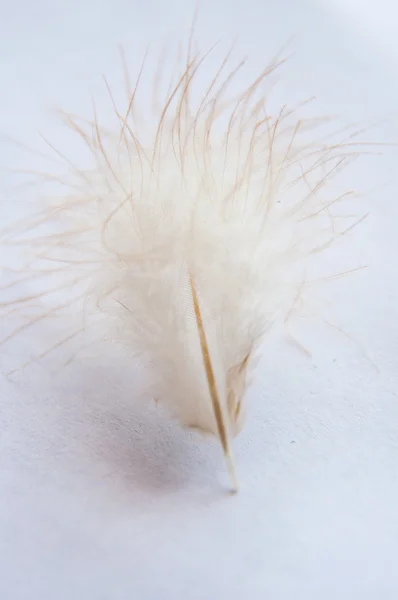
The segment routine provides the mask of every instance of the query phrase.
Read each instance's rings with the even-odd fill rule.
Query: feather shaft
[[[212,363],[208,344],[207,340],[202,316],[195,284],[191,273],[189,277],[197,328],[199,336],[202,356],[213,409],[219,436],[227,464],[228,471],[230,476],[233,487],[233,491],[237,491],[238,485],[228,434],[228,430],[222,408],[217,388],[216,380]]]

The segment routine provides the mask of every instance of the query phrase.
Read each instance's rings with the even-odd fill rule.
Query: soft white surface
[[[218,445],[183,432],[154,408],[145,410],[129,401],[134,394],[134,377],[126,366],[116,367],[109,357],[77,363],[58,379],[47,372],[45,361],[28,369],[12,383],[1,377],[0,470],[0,597],[9,600],[121,600],[166,598],[280,600],[290,599],[395,600],[398,596],[398,350],[398,220],[396,172],[397,150],[386,149],[384,157],[363,160],[361,181],[370,198],[371,217],[361,229],[352,245],[353,258],[371,268],[330,287],[331,317],[352,339],[310,320],[299,327],[300,339],[314,352],[311,360],[279,339],[268,346],[251,395],[252,410],[246,429],[233,445],[242,490],[236,498],[225,495],[226,473]],[[37,128],[49,127],[45,109],[57,103],[80,113],[90,109],[89,91],[99,91],[103,71],[118,81],[117,43],[124,43],[135,69],[148,42],[170,33],[172,39],[186,34],[194,8],[190,2],[113,0],[25,3],[19,0],[4,7],[0,24],[0,129],[31,144]],[[319,112],[339,113],[350,120],[383,121],[371,135],[381,142],[398,139],[396,115],[398,68],[386,40],[381,50],[374,45],[375,31],[383,38],[383,22],[390,33],[398,15],[392,1],[373,8],[350,2],[342,12],[337,2],[285,1],[206,2],[202,1],[197,35],[205,47],[223,35],[232,38],[239,33],[238,47],[262,66],[293,34],[295,55],[276,93],[294,100],[317,94]],[[27,337],[1,353],[1,366],[6,370],[35,349],[37,338]],[[21,157],[2,137],[0,155],[2,166],[12,167]],[[2,175],[2,221],[10,218],[5,189],[18,177]]]

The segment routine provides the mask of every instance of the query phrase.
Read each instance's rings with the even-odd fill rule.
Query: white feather
[[[86,170],[72,164],[68,184],[73,192],[53,200],[29,224],[28,230],[54,223],[60,233],[41,238],[39,264],[49,260],[66,264],[66,284],[79,283],[95,311],[105,316],[106,335],[141,353],[152,373],[154,393],[183,424],[219,436],[226,454],[230,455],[229,439],[241,429],[245,412],[243,403],[258,346],[266,332],[278,319],[286,317],[303,284],[303,276],[309,257],[327,247],[346,230],[339,230],[332,209],[348,195],[331,188],[329,181],[355,153],[350,145],[310,138],[313,122],[284,107],[277,115],[268,114],[262,85],[278,64],[272,64],[236,98],[228,92],[228,86],[238,78],[239,68],[227,70],[227,61],[201,86],[201,78],[206,71],[205,55],[188,60],[152,122],[137,118],[139,84],[130,94],[126,112],[115,111],[119,125],[113,133],[102,128],[96,115],[91,123],[63,116],[92,152],[93,168]],[[195,101],[191,90],[199,86]]]

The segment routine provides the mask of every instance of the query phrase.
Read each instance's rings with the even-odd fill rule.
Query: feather
[[[30,271],[47,282],[49,263],[63,279],[53,290],[48,283],[29,296],[14,299],[11,306],[29,306],[51,297],[50,308],[42,309],[18,331],[52,314],[60,314],[74,296],[77,305],[84,303],[85,322],[142,356],[151,374],[154,394],[183,425],[218,437],[236,486],[230,443],[244,425],[245,398],[263,338],[278,319],[286,320],[305,283],[305,273],[311,258],[327,249],[356,224],[344,218],[344,203],[354,193],[331,184],[358,153],[358,146],[348,133],[340,142],[331,136],[322,138],[323,121],[300,116],[300,110],[283,107],[275,113],[268,113],[266,83],[283,61],[274,60],[245,88],[236,94],[245,60],[230,68],[228,55],[210,76],[206,61],[213,51],[192,56],[191,43],[186,61],[168,87],[154,117],[145,112],[146,100],[139,104],[144,66],[129,96],[124,113],[118,109],[106,81],[117,125],[111,130],[101,124],[95,109],[91,122],[63,113],[62,119],[90,152],[91,168],[85,168],[50,145],[67,167],[67,176],[60,179],[67,193],[43,198],[38,210],[18,225],[2,232],[2,243],[27,243],[32,255]],[[57,181],[57,175],[47,175],[47,182]],[[158,86],[156,70],[152,90]]]

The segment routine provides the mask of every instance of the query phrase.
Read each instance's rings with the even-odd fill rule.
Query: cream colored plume
[[[336,141],[321,139],[322,121],[300,118],[300,109],[281,108],[276,114],[268,114],[265,88],[268,76],[280,65],[275,60],[246,88],[237,94],[244,61],[230,68],[228,56],[213,73],[209,72],[209,54],[194,54],[190,49],[178,75],[174,75],[154,117],[139,97],[144,92],[141,72],[122,112],[117,109],[108,86],[117,126],[113,131],[102,126],[96,113],[90,122],[63,113],[63,119],[90,152],[92,161],[88,169],[65,158],[69,170],[67,194],[48,200],[24,225],[3,233],[3,243],[44,226],[55,228],[35,240],[38,264],[47,261],[65,266],[65,287],[82,286],[89,326],[91,316],[102,315],[107,337],[119,341],[143,355],[154,382],[154,395],[186,426],[218,436],[232,471],[230,441],[243,426],[245,395],[258,348],[265,334],[278,319],[285,319],[302,288],[306,264],[313,255],[325,249],[353,225],[333,214],[336,206],[342,214],[342,201],[350,194],[330,182],[357,152],[351,138]],[[156,89],[160,70],[155,70],[149,93]],[[54,302],[53,313],[62,310],[63,304]],[[41,293],[31,300],[40,301]]]

